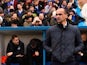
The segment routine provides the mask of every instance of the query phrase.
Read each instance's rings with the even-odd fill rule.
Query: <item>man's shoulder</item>
[[[70,24],[68,25],[73,28],[77,28],[79,26]]]
[[[78,30],[79,29],[77,25],[75,25],[69,24],[69,28],[72,30]]]

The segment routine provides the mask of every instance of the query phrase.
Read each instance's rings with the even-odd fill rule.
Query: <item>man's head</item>
[[[19,45],[19,39],[17,35],[12,35],[12,41],[15,45]]]
[[[41,13],[39,15],[40,20],[43,20],[44,19],[44,15],[45,14]]]
[[[67,11],[63,8],[59,8],[58,10],[57,8],[56,15],[56,19],[58,23],[61,23],[66,22],[67,16],[68,18]]]

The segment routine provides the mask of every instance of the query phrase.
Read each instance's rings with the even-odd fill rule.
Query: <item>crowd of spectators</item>
[[[1,0],[0,5],[0,26],[10,26],[14,27],[23,26],[51,26],[57,24],[56,21],[55,17],[56,15],[56,10],[59,8],[63,8],[67,9],[68,14],[69,12],[68,16],[68,20],[71,22],[68,22],[74,25],[79,25],[77,24],[83,21],[85,21],[83,20],[85,19],[80,16],[79,15],[77,11],[78,8],[77,1],[71,0]]]

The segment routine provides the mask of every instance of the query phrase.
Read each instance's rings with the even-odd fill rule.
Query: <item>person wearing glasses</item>
[[[80,32],[77,26],[72,25],[68,23],[67,19],[68,15],[67,11],[63,8],[58,8],[56,12],[56,15],[57,25],[55,25],[50,28],[46,31],[46,37],[44,41],[43,45],[47,52],[52,53],[51,60],[51,65],[78,65],[78,63],[76,61],[76,54],[80,54],[81,55],[82,54],[81,51],[83,47],[83,45]]]

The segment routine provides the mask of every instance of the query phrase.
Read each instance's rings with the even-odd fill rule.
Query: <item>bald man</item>
[[[46,38],[44,42],[44,45],[43,45],[47,52],[48,51],[50,53],[52,53],[52,65],[77,65],[79,64],[76,64],[75,57],[74,53],[75,54],[81,54],[80,51],[82,49],[83,45],[79,29],[78,30],[77,26],[74,26],[68,23],[67,19],[68,15],[67,17],[67,11],[63,8],[59,8],[56,12],[56,17],[57,25],[55,25],[48,29],[46,33]]]

